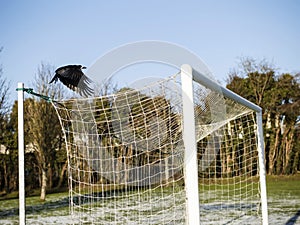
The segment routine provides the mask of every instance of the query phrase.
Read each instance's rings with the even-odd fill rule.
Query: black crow
[[[82,71],[82,69],[86,69],[87,68],[81,65],[66,65],[68,66],[63,66],[56,69],[55,74],[55,75],[49,83],[49,84],[53,82],[57,82],[58,79],[66,86],[72,90],[77,92],[82,96],[86,96],[84,97],[90,96],[94,93],[93,89],[88,85],[93,81],[85,75]]]

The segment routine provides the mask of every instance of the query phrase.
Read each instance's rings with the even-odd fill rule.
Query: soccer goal
[[[111,95],[89,98],[70,99],[53,104],[58,113],[65,136],[68,155],[68,161],[70,205],[70,212],[73,217],[74,224],[244,224],[264,224],[268,223],[261,110],[260,108],[216,83],[193,69],[188,65],[183,65],[178,73],[163,80],[148,84],[141,88],[123,88]]]

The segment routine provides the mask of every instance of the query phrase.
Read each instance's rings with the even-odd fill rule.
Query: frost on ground
[[[95,202],[96,207],[93,208],[79,207],[73,209],[73,215],[69,215],[69,207],[64,204],[55,207],[42,209],[41,208],[33,209],[26,215],[26,224],[96,224],[128,224],[132,225],[147,224],[185,224],[185,213],[184,192],[180,191],[172,194],[162,192],[147,194],[143,197],[135,195],[127,196],[120,196],[116,198],[106,199],[103,201]],[[260,224],[261,219],[257,212],[257,205],[248,202],[239,204],[238,208],[235,204],[221,204],[221,202],[214,202],[200,206],[201,224]],[[279,224],[293,225],[300,224],[300,200],[288,196],[284,199],[275,197],[268,199],[269,213],[269,224]],[[18,224],[18,215],[1,214],[0,217],[0,224]]]
[[[71,224],[79,224],[74,222],[74,216],[69,215],[63,216],[58,216],[52,215],[54,216],[27,216],[26,220],[26,224],[46,225],[47,224],[64,224],[68,225]],[[276,212],[278,213],[269,213],[269,224],[280,225],[300,225],[300,213],[295,210],[294,212],[286,213],[282,212],[282,213]],[[242,216],[242,220],[241,218],[234,221],[220,221],[220,217],[216,213],[210,220],[205,222],[203,220],[200,224],[258,224],[250,221],[255,221],[256,219],[250,216]],[[15,224],[19,224],[18,218],[0,218],[0,224],[7,225]],[[133,223],[128,219],[124,218],[123,224],[137,224],[139,223]],[[104,224],[122,224],[120,221],[120,223],[111,221]],[[139,224],[151,224],[145,221]],[[173,223],[176,224],[185,224],[181,222],[179,223]],[[155,222],[151,223],[155,225]]]

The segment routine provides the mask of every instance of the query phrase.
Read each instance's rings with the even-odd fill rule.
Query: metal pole
[[[257,118],[257,122],[258,142],[258,150],[259,166],[260,182],[261,196],[262,216],[262,223],[263,225],[267,225],[268,223],[268,213],[267,200],[266,181],[266,173],[264,155],[264,143],[263,136],[262,113],[261,111],[256,113]]]
[[[18,83],[18,151],[19,181],[19,223],[20,225],[24,225],[25,223],[25,188],[24,157],[24,109],[23,111],[24,105],[24,94],[23,90],[24,86],[24,83]]]
[[[193,94],[192,67],[186,64],[181,66],[181,83],[182,89],[183,111],[183,136],[185,152],[184,157],[184,162],[185,184],[186,192],[187,214],[187,224],[192,225],[199,225],[200,223],[199,201],[198,182],[198,175],[197,154],[196,133],[195,126],[195,122]]]

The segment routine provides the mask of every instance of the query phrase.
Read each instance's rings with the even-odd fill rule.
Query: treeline
[[[274,66],[264,60],[259,62],[250,58],[246,58],[241,60],[240,64],[236,70],[230,73],[227,83],[227,88],[231,90],[263,108],[263,121],[265,148],[265,161],[268,174],[277,175],[284,175],[293,174],[300,170],[300,73],[294,75],[287,73],[278,73]]]
[[[263,108],[263,121],[265,141],[265,159],[268,174],[293,174],[300,171],[300,130],[299,125],[300,99],[299,74],[279,74],[275,67],[264,61],[258,62],[252,59],[242,59],[238,68],[230,73],[227,82],[227,87],[242,96]],[[41,200],[45,199],[46,191],[52,191],[68,185],[67,170],[67,160],[65,142],[58,118],[52,105],[43,100],[32,98],[26,98],[24,103],[25,135],[25,178],[27,195],[34,189],[41,188]],[[1,130],[0,139],[1,152],[0,157],[0,194],[4,195],[18,190],[18,166],[17,133],[17,101],[10,109],[7,95],[9,88],[9,84],[0,69],[0,126]],[[61,85],[48,85],[54,70],[52,66],[42,64],[38,70],[33,85],[36,92],[58,99],[66,96]],[[130,123],[138,124],[157,117],[158,113],[162,120],[166,118],[165,114],[171,111],[169,103],[162,99],[148,99],[144,97],[144,105],[155,104],[164,105],[164,110],[154,112],[149,109],[149,117],[140,117],[141,105],[137,105],[133,111],[134,115]],[[229,154],[220,152],[218,159],[226,160],[233,162],[231,166],[225,168],[223,164],[219,165],[224,171],[234,177],[233,171],[243,170],[235,161],[237,151]],[[109,123],[98,123],[98,133],[102,134],[110,130]],[[100,121],[107,119],[107,108],[102,111],[96,111],[97,115],[93,115]],[[151,163],[156,161],[155,155],[150,155],[143,153],[143,160],[135,163],[143,164],[143,161],[151,159]],[[144,129],[136,129],[136,135],[143,137],[149,135],[150,130]],[[245,168],[257,174],[257,165],[255,161],[250,165],[254,168]],[[131,148],[122,147],[123,154],[133,154]],[[176,127],[176,118],[175,113],[168,124]],[[102,106],[110,107],[109,101],[99,102]],[[169,140],[176,141],[178,137],[169,136]],[[107,140],[116,142],[118,139],[107,138]],[[115,152],[117,160],[120,152]],[[199,165],[200,169],[205,167],[205,165]],[[164,154],[168,155],[168,148]]]

